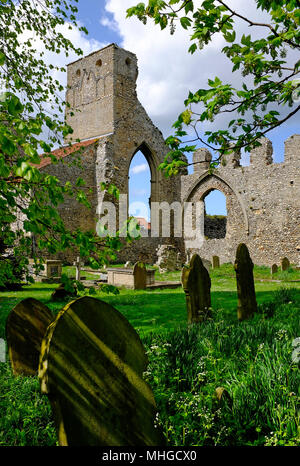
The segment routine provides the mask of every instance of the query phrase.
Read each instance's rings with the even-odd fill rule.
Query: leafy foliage
[[[29,254],[34,260],[37,267],[42,250],[54,254],[61,250],[72,249],[85,260],[89,260],[93,268],[108,260],[113,251],[121,248],[119,239],[107,236],[101,240],[91,231],[70,231],[66,226],[59,212],[58,208],[67,196],[74,198],[86,208],[89,207],[83,180],[79,179],[73,185],[69,182],[62,185],[58,179],[39,170],[41,151],[55,163],[57,159],[51,152],[55,145],[61,144],[64,138],[72,135],[72,129],[60,117],[67,103],[61,99],[60,94],[63,88],[60,82],[54,77],[56,72],[67,70],[54,64],[47,65],[44,60],[45,52],[68,55],[72,52],[81,55],[82,51],[74,46],[61,32],[62,25],[67,24],[70,29],[78,27],[76,22],[77,0],[0,0],[0,80],[2,88],[0,92],[0,280],[0,286],[4,286],[8,281],[13,280],[14,270],[10,256],[14,256],[22,270],[27,267]],[[79,27],[80,31],[87,33],[85,27]]]
[[[222,51],[232,63],[232,72],[240,70],[243,76],[251,79],[251,84],[244,82],[240,88],[236,89],[229,83],[224,83],[217,77],[208,80],[208,88],[190,92],[185,102],[186,109],[179,116],[174,124],[175,134],[167,139],[170,151],[161,167],[167,175],[176,174],[182,165],[184,153],[196,149],[181,138],[187,136],[184,126],[190,126],[195,132],[194,142],[199,141],[219,153],[218,162],[224,154],[240,151],[243,147],[247,152],[260,144],[260,138],[289,119],[299,111],[300,81],[300,61],[297,57],[291,65],[288,52],[300,50],[300,13],[298,0],[254,0],[258,9],[268,14],[270,19],[268,23],[254,21],[231,8],[229,2],[218,0],[203,0],[199,8],[193,0],[171,0],[167,2],[159,0],[149,0],[147,4],[141,3],[127,10],[127,17],[135,16],[145,23],[149,17],[163,29],[169,26],[172,35],[178,23],[191,34],[191,45],[188,50],[192,54],[209,44],[216,34],[221,34],[227,43]],[[206,131],[203,136],[197,128],[206,121],[213,122],[223,113],[232,115],[232,119],[226,128],[215,131]],[[236,20],[241,20],[257,32],[261,30],[261,37],[253,39],[251,35],[243,35],[238,42],[235,25]],[[287,115],[280,118],[280,112],[283,107],[291,107]]]
[[[227,290],[236,285],[232,278],[223,287],[213,313],[213,320],[188,328],[183,324],[186,319],[184,294],[182,289],[153,291],[137,290],[122,290],[119,296],[100,296],[114,306],[128,318],[140,334],[148,354],[149,363],[145,377],[153,389],[159,413],[157,422],[161,423],[169,445],[241,446],[252,445],[299,445],[299,360],[294,353],[299,346],[299,308],[300,303],[299,284],[297,289],[285,288],[274,293],[274,283],[262,284],[266,290],[258,296],[261,302],[271,298],[274,303],[274,312],[272,316],[257,314],[252,320],[240,323],[235,318],[236,292],[232,300]],[[46,397],[41,396],[37,379],[13,377],[9,365],[1,363],[0,368],[0,382],[2,390],[0,400],[0,445],[55,445],[57,441],[50,405]],[[48,301],[52,288],[47,284],[43,284],[35,290],[31,286],[17,293],[18,297],[11,298],[8,292],[1,294],[0,335],[4,337],[4,324],[8,311],[21,299],[29,295],[42,300],[56,316],[63,303]],[[214,393],[217,387],[224,387],[229,396],[218,402]],[[216,271],[224,270],[223,280],[230,271],[228,266],[222,267]],[[216,274],[215,286],[219,287],[223,279]],[[174,326],[174,312],[180,317]],[[152,332],[143,331],[148,327]]]

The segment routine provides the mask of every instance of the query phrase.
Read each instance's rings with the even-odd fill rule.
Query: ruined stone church
[[[287,256],[291,263],[298,263],[300,240],[300,135],[294,135],[285,142],[285,158],[283,163],[273,163],[271,142],[267,139],[262,140],[262,145],[251,152],[249,166],[241,166],[239,158],[236,154],[226,158],[226,164],[222,165],[211,174],[208,170],[212,154],[206,149],[197,149],[193,155],[194,173],[188,175],[186,170],[179,175],[166,179],[158,167],[168,152],[162,133],[152,122],[139,101],[136,92],[136,82],[138,74],[137,57],[132,53],[112,44],[68,65],[68,87],[66,99],[70,105],[66,110],[66,119],[74,131],[72,138],[82,141],[66,147],[54,151],[55,155],[65,161],[80,149],[82,168],[76,165],[54,164],[48,159],[42,160],[40,168],[64,181],[71,181],[81,177],[85,180],[88,199],[92,207],[89,211],[72,198],[67,199],[60,209],[68,227],[96,230],[96,224],[99,217],[99,207],[103,201],[112,199],[101,187],[101,183],[114,183],[122,194],[128,194],[128,181],[130,164],[135,154],[141,150],[149,165],[151,174],[151,195],[148,202],[187,203],[204,205],[205,198],[212,190],[220,190],[226,197],[227,221],[223,226],[224,234],[213,234],[213,229],[202,241],[190,248],[186,232],[180,237],[166,238],[160,233],[156,236],[143,237],[121,251],[118,260],[141,260],[152,264],[156,262],[158,245],[173,244],[183,256],[196,252],[203,258],[211,261],[213,255],[218,255],[222,263],[234,261],[237,245],[242,242],[247,244],[254,263],[264,265],[279,263],[282,257]],[[205,214],[200,225],[194,224],[194,228],[198,228],[205,232]]]

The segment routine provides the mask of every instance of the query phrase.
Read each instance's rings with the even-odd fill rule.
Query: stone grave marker
[[[152,391],[142,377],[148,362],[144,348],[137,333],[121,313],[105,302],[89,297],[83,297],[69,303],[58,314],[54,322],[49,326],[42,343],[39,370],[39,376],[42,393],[48,395],[53,410],[60,445],[77,446],[120,446],[165,445],[160,429],[155,427],[156,406]]]
[[[44,272],[46,276],[48,279],[55,278],[60,278],[62,274],[62,261],[58,260],[46,260],[45,266],[45,270]]]
[[[220,266],[220,261],[219,256],[213,256],[212,260],[213,268],[213,269],[221,267]]]
[[[200,322],[211,316],[211,296],[210,292],[211,284],[210,276],[201,259],[198,254],[194,254],[188,267],[184,266],[182,270],[181,281],[186,297],[186,302],[188,318],[188,323],[191,324]]]
[[[243,243],[238,246],[236,254],[236,258],[234,266],[236,274],[237,283],[238,305],[238,312],[237,310],[239,320],[244,320],[253,316],[254,313],[257,312],[257,305],[255,291],[253,271],[254,266],[249,253],[247,246]]]
[[[288,258],[286,257],[284,257],[281,261],[281,267],[282,271],[284,271],[288,270],[290,266],[290,262]]]
[[[80,281],[81,277],[81,268],[83,264],[80,259],[80,257],[77,257],[75,262],[72,264],[75,265],[76,270],[75,271],[75,279],[76,281]]]
[[[273,264],[271,268],[271,273],[272,275],[278,272],[278,268],[277,264]]]
[[[146,265],[141,262],[136,262],[133,268],[134,282],[134,289],[146,289],[147,277]]]
[[[51,311],[42,303],[32,298],[27,298],[16,305],[12,310],[8,316],[6,324],[6,337],[9,357],[13,374],[16,376],[20,375],[29,376],[37,376],[41,343],[47,328],[53,319]]]

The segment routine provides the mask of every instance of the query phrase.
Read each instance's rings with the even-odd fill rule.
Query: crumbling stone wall
[[[208,167],[211,154],[205,149],[199,149],[194,153],[195,173],[181,177],[182,185],[181,193],[183,201],[202,202],[209,191],[216,188],[226,195],[227,221],[226,235],[224,239],[205,239],[203,244],[192,250],[210,261],[213,255],[218,255],[222,262],[233,262],[238,244],[242,242],[248,246],[253,261],[257,264],[266,265],[279,264],[282,257],[287,256],[292,263],[298,263],[298,257],[296,248],[300,238],[300,135],[294,135],[285,142],[285,158],[283,163],[273,163],[272,156],[273,152],[272,143],[266,138],[262,140],[262,145],[251,152],[250,161],[250,166],[240,166],[239,155],[227,156],[226,164],[219,167],[213,174],[209,174]]]
[[[121,194],[128,194],[128,177],[131,160],[140,149],[149,163],[151,174],[151,202],[200,202],[204,206],[204,199],[209,192],[216,189],[225,194],[227,211],[226,234],[224,238],[204,239],[203,243],[187,251],[190,255],[197,252],[203,259],[211,260],[213,255],[219,256],[222,262],[234,262],[237,245],[244,242],[248,247],[254,263],[270,265],[277,263],[286,255],[292,263],[298,263],[298,253],[296,249],[300,242],[300,135],[295,135],[285,142],[285,159],[283,163],[272,163],[272,143],[264,138],[262,146],[252,151],[250,166],[241,166],[238,153],[226,158],[228,160],[211,174],[208,170],[211,155],[207,149],[198,149],[194,155],[194,173],[165,179],[158,168],[168,151],[161,133],[151,121],[136,95],[137,57],[133,54],[112,44],[69,65],[67,99],[71,106],[66,112],[66,120],[74,129],[73,138],[83,140],[85,145],[82,156],[82,170],[75,166],[48,165],[41,168],[59,177],[63,181],[74,180],[78,175],[85,179],[87,188],[93,188],[88,195],[92,206],[91,211],[69,198],[60,209],[69,228],[95,229],[102,201],[113,200],[100,186],[100,182],[113,183],[119,188]],[[144,238],[124,247],[117,260],[128,261],[144,260],[149,263],[155,263],[157,259],[156,248],[162,244],[174,244],[183,255],[188,237],[170,239],[161,237],[161,233],[155,238]],[[204,225],[199,225],[204,234]],[[68,161],[70,155],[63,159]]]
[[[92,208],[89,212],[84,206],[76,205],[73,199],[68,199],[60,209],[69,228],[77,226],[85,229],[95,228],[104,201],[113,201],[117,209],[117,228],[125,219],[119,218],[118,203],[105,191],[101,191],[100,184],[103,182],[116,185],[122,195],[129,195],[128,179],[130,164],[135,154],[139,151],[143,153],[149,165],[151,174],[151,195],[150,202],[180,202],[180,177],[167,180],[158,168],[168,151],[162,133],[155,126],[138,100],[136,92],[136,81],[138,74],[137,57],[133,54],[112,44],[68,65],[68,84],[67,99],[72,108],[66,110],[66,119],[73,129],[72,139],[96,141],[83,151],[83,170],[79,173],[72,167],[48,166],[42,169],[58,176],[62,181],[74,180],[77,175],[85,179],[87,186],[92,187],[93,193],[89,194]],[[156,260],[156,250],[159,244],[163,244],[167,240],[159,236],[155,238],[144,238],[125,248],[118,254],[118,260],[127,261],[143,260],[153,264]],[[175,243],[181,251],[183,242],[175,239]]]

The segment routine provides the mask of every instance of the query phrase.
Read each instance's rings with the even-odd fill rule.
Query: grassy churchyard
[[[254,274],[258,311],[253,319],[241,322],[237,320],[237,299],[235,273],[231,263],[210,271],[212,286],[212,319],[188,328],[185,295],[181,287],[173,289],[137,290],[121,289],[118,295],[106,294],[99,292],[92,296],[108,302],[123,314],[137,331],[147,351],[149,364],[144,376],[153,390],[159,413],[157,422],[161,423],[168,445],[203,446],[272,445],[299,445],[299,364],[295,358],[295,339],[300,336],[300,272],[292,269],[271,276],[269,267],[254,267]],[[0,445],[57,445],[57,439],[50,406],[47,397],[41,395],[37,377],[13,377],[8,361],[0,364]],[[55,314],[67,303],[50,301],[51,294],[58,285],[35,283],[24,287],[21,291],[10,291],[0,292],[0,338],[5,338],[5,324],[8,313],[20,300],[30,297],[40,300]],[[162,274],[156,273],[156,280],[180,281],[180,272]],[[73,267],[66,267],[63,272],[71,276],[76,275]],[[88,279],[96,276],[82,272]]]

